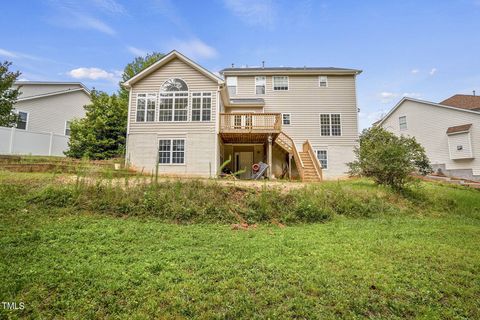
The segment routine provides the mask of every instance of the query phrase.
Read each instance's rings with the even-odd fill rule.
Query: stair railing
[[[304,144],[303,145],[303,152],[308,152],[313,163],[318,176],[321,180],[323,180],[323,176],[322,167],[320,162],[313,149],[309,140],[306,140]]]

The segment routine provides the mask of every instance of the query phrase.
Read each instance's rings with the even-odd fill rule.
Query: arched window
[[[187,84],[182,79],[176,78],[172,78],[164,82],[161,88],[160,96],[159,113],[159,121],[187,121],[188,117],[188,96],[189,96]]]
[[[166,92],[175,91],[188,91],[188,87],[186,83],[181,79],[177,78],[172,78],[168,80],[164,82],[164,83],[162,86],[162,91],[168,91]]]

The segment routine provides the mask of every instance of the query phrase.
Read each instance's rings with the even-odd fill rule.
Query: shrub
[[[412,137],[406,137],[402,136],[398,137],[382,128],[378,127],[374,127],[369,129],[365,129],[360,136],[360,145],[354,149],[356,160],[348,164],[351,176],[359,176],[370,177],[378,184],[386,185],[398,190],[403,189],[407,183],[412,182],[411,173],[419,173],[424,175],[431,172],[430,164],[423,147]]]

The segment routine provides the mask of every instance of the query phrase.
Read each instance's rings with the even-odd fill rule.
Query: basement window
[[[159,164],[185,164],[185,139],[160,139],[159,142]]]
[[[328,151],[326,150],[317,150],[316,153],[317,153],[317,157],[321,165],[323,170],[329,169],[328,168]]]

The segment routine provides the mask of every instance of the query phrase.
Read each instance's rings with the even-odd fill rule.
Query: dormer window
[[[266,77],[264,76],[256,76],[255,79],[255,93],[258,95],[263,95],[265,94],[266,84]]]

